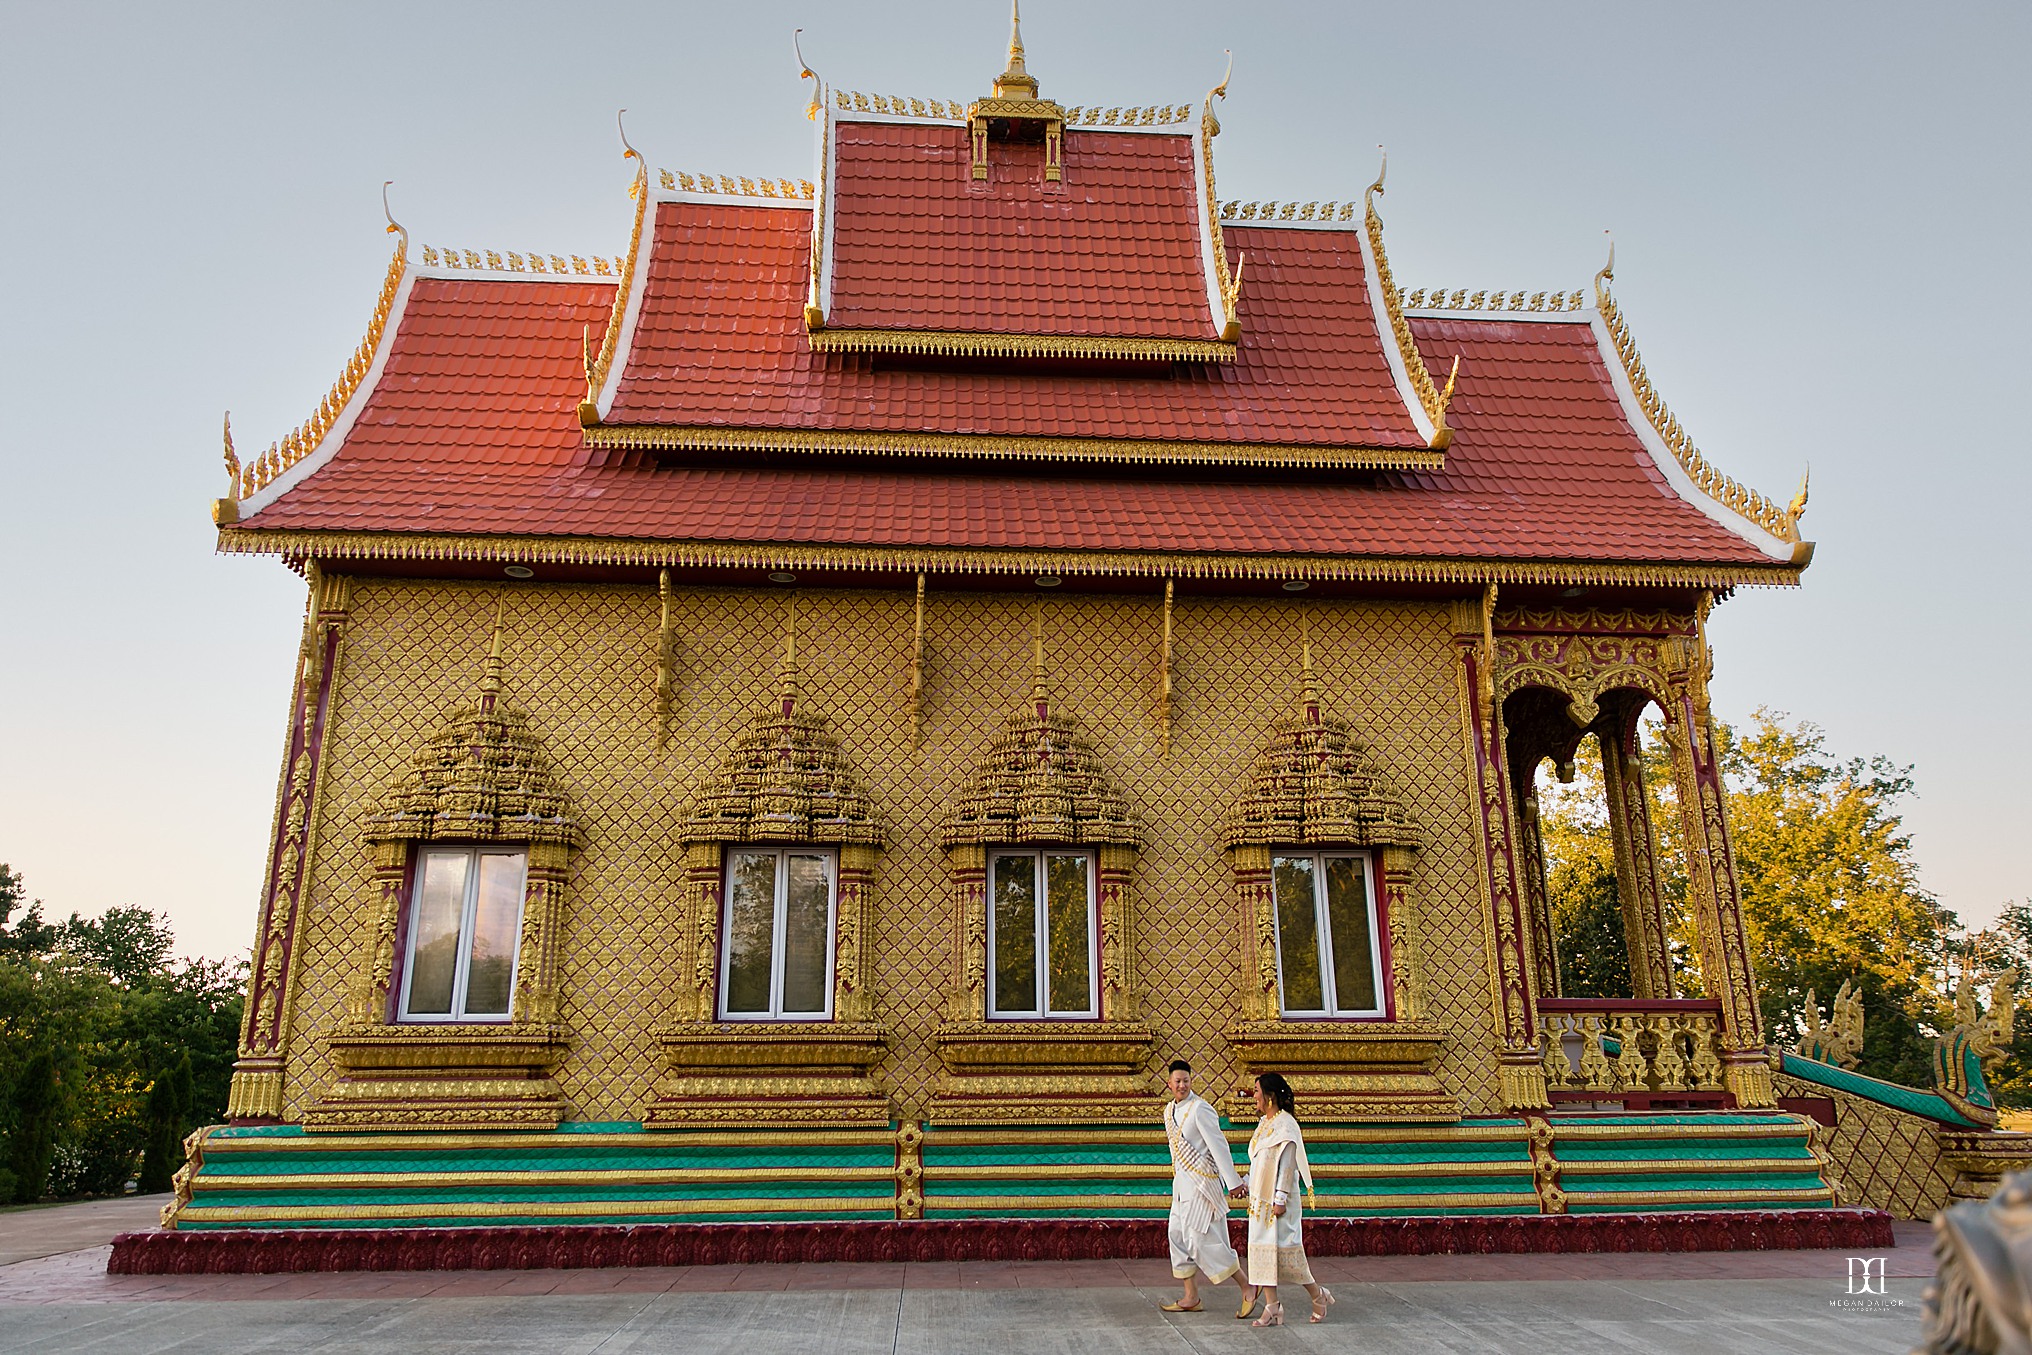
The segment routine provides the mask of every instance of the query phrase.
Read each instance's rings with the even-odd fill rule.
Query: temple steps
[[[1162,1219],[1168,1211],[1171,1174],[1164,1136],[1156,1126],[926,1126],[919,1144],[914,1129],[652,1130],[626,1122],[569,1126],[554,1132],[308,1133],[296,1126],[227,1127],[205,1130],[173,1211],[177,1229],[614,1225],[665,1223],[875,1221],[909,1217],[921,1199],[924,1219]],[[1558,1194],[1542,1190],[1531,1147],[1531,1121],[1500,1117],[1421,1125],[1307,1124],[1316,1187],[1311,1216],[1350,1218],[1541,1214],[1552,1204],[1574,1214],[1826,1209],[1834,1203],[1801,1118],[1774,1111],[1674,1114],[1559,1114],[1547,1119]],[[1229,1128],[1239,1158],[1248,1129]]]

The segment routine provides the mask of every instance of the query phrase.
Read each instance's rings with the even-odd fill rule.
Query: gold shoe
[[[1203,1304],[1196,1302],[1188,1306],[1181,1301],[1179,1302],[1171,1302],[1160,1305],[1160,1310],[1164,1312],[1179,1313],[1199,1312],[1203,1310]]]
[[[1252,1294],[1236,1312],[1233,1316],[1239,1320],[1248,1319],[1255,1315],[1259,1302],[1259,1297]]]

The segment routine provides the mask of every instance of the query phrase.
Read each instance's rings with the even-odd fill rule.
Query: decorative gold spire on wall
[[[1312,844],[1353,847],[1379,846],[1418,847],[1419,829],[1348,723],[1324,713],[1305,612],[1301,612],[1300,702],[1296,717],[1280,723],[1260,751],[1247,788],[1231,811],[1225,833],[1226,846]]]
[[[1053,709],[1042,626],[1041,600],[1034,621],[1029,700],[1005,721],[1002,730],[980,757],[971,784],[958,798],[941,834],[946,846],[1045,843],[1139,846],[1140,823],[1076,721]]]
[[[782,655],[773,698],[765,701],[711,775],[702,780],[680,819],[680,837],[685,842],[798,842],[881,845],[884,830],[864,781],[842,750],[827,721],[804,708],[796,639],[796,602],[793,594],[787,608]]]
[[[376,841],[451,839],[490,842],[556,842],[575,845],[584,839],[569,796],[554,776],[544,741],[530,729],[528,715],[503,699],[505,668],[505,600],[497,594],[491,642],[474,702],[450,711],[407,771],[395,781],[366,825],[368,839]]]

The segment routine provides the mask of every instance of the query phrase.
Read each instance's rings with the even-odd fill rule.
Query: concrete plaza
[[[853,1264],[589,1270],[212,1276],[108,1276],[104,1270],[111,1233],[149,1223],[153,1202],[129,1201],[0,1214],[0,1256],[46,1253],[0,1266],[0,1351],[182,1352],[399,1353],[430,1351],[619,1355],[623,1352],[784,1353],[1091,1352],[1359,1351],[1591,1355],[1595,1352],[1792,1352],[1839,1355],[1909,1351],[1919,1336],[1919,1298],[1932,1268],[1925,1227],[1899,1224],[1898,1245],[1883,1252],[1887,1294],[1851,1294],[1849,1256],[1822,1251],[1571,1256],[1316,1258],[1314,1268],[1340,1299],[1326,1324],[1312,1327],[1294,1302],[1287,1328],[1260,1332],[1232,1319],[1231,1285],[1198,1314],[1164,1314],[1157,1306],[1177,1293],[1164,1262]]]

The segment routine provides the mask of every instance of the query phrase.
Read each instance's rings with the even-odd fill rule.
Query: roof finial
[[[1209,91],[1204,102],[1204,128],[1206,136],[1218,136],[1220,129],[1220,125],[1212,110],[1213,100],[1218,97],[1225,101],[1234,63],[1232,49],[1224,49],[1227,59],[1227,65],[1221,81]]]
[[[1810,461],[1804,470],[1798,491],[1788,505],[1785,516],[1787,524],[1796,527],[1797,522],[1802,518],[1809,501]]]
[[[646,161],[627,139],[623,119],[627,110],[623,108],[617,111],[617,130],[624,149],[624,160],[633,159],[638,163],[636,176],[630,187],[630,196],[634,197],[637,193],[645,189],[647,184],[647,170]]]
[[[241,466],[234,447],[230,426],[230,411],[224,414],[223,434],[224,438],[223,461],[229,477],[228,498],[237,499],[240,494]]]
[[[1380,144],[1378,148],[1381,158],[1378,174],[1373,183],[1365,190],[1364,201],[1365,210],[1370,208],[1372,198],[1385,192],[1385,181],[1387,174],[1387,148]]]
[[[1594,291],[1599,305],[1607,290],[1606,284],[1614,279],[1615,247],[1612,231],[1605,229],[1604,234],[1608,237],[1609,243],[1607,262],[1594,278]]]
[[[1007,67],[994,81],[994,97],[999,99],[1018,98],[1035,100],[1038,95],[1038,81],[1027,73],[1025,55],[1020,32],[1020,8],[1017,0],[1012,0],[1011,28]]]
[[[793,46],[800,66],[799,79],[809,78],[814,82],[811,101],[806,110],[807,120],[816,121],[822,108],[823,82],[802,56],[800,39],[802,28],[793,31]]]
[[[1440,423],[1444,424],[1445,413],[1454,394],[1460,362],[1460,357],[1457,353],[1453,359],[1447,382],[1439,397]]]
[[[394,181],[384,181],[381,193],[385,216],[388,223],[384,233],[397,233],[402,239],[403,251],[406,257],[409,237],[407,230],[393,218],[389,205],[388,190]]]

